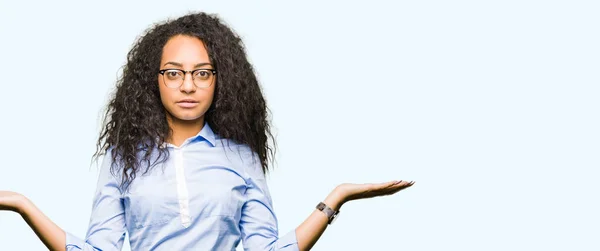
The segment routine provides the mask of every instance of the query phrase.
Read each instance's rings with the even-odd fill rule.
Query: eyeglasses
[[[168,88],[174,89],[178,88],[183,84],[185,77],[187,73],[191,73],[193,82],[198,88],[207,88],[211,86],[217,73],[217,71],[213,69],[198,69],[190,71],[186,71],[179,69],[163,69],[158,72],[163,76],[163,81]]]

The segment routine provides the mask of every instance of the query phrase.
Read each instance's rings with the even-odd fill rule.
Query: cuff
[[[82,250],[85,244],[85,242],[81,239],[65,231],[66,237],[66,249],[67,251],[78,250]]]
[[[288,251],[299,251],[299,249],[295,229],[278,239],[277,244],[277,250]]]

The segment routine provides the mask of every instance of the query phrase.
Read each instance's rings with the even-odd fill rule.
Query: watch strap
[[[334,220],[339,213],[339,210],[337,211],[334,210],[321,201],[315,208],[323,212],[327,216],[328,220],[328,224],[332,224]]]

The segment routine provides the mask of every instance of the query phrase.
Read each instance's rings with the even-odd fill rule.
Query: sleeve
[[[253,164],[246,167],[249,178],[247,181],[247,187],[245,195],[245,201],[242,210],[240,223],[240,227],[243,246],[245,251],[299,251],[295,230],[289,232],[281,238],[278,238],[278,232],[277,219],[273,209],[272,201],[268,189],[265,177],[259,159],[255,156],[251,159],[256,160]]]
[[[70,233],[66,233],[66,251],[84,250],[86,251],[99,250],[121,250],[125,235],[125,229],[124,210],[122,202],[119,183],[111,173],[110,170],[112,159],[110,151],[107,151],[102,162],[93,203],[92,211],[85,240],[80,239]]]

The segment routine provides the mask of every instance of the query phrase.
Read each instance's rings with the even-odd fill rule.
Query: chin
[[[174,119],[182,121],[187,121],[189,122],[202,119],[204,116],[206,112],[206,110],[201,107],[196,107],[196,109],[182,109],[178,107],[169,107],[172,109],[167,109],[167,113]]]
[[[193,116],[191,115],[182,115],[178,116],[173,116],[179,120],[188,121],[192,121],[201,119],[204,116],[200,115]]]
[[[178,120],[185,121],[192,121],[200,119],[203,117],[204,113],[200,112],[184,111],[180,111],[174,110],[176,111],[167,111],[171,118]]]

